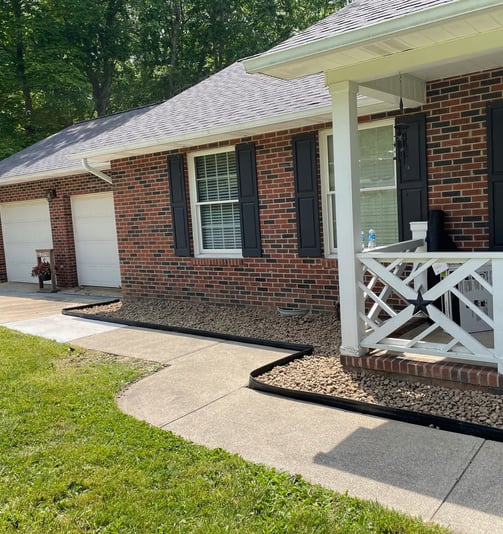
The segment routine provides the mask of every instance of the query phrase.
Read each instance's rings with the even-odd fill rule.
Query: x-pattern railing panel
[[[366,332],[361,342],[361,346],[367,348],[382,348],[434,354],[445,356],[460,357],[495,361],[495,349],[485,345],[459,325],[455,320],[435,305],[436,301],[450,299],[454,296],[459,299],[460,303],[483,321],[489,329],[494,329],[495,322],[459,290],[460,284],[467,280],[474,280],[485,290],[492,300],[493,286],[476,271],[491,265],[492,259],[490,255],[480,253],[447,255],[423,253],[378,252],[359,254],[358,257],[363,266],[366,279],[370,279],[369,284],[359,284],[369,311],[359,316],[366,326]],[[426,271],[436,264],[448,266],[444,271],[439,282],[428,288],[414,282],[424,281]],[[431,324],[420,332],[408,333],[403,331],[412,318],[419,314],[428,319]],[[449,340],[441,342],[429,342],[425,340],[437,330],[447,335]]]

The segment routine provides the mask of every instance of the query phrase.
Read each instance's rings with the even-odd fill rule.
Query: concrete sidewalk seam
[[[169,360],[170,365],[171,364],[183,358],[194,355],[207,349],[218,345],[221,342],[216,342],[211,344],[180,355]]]
[[[209,406],[210,406],[221,400],[226,398],[235,393],[243,389],[248,389],[248,386],[244,385],[238,388],[231,391],[213,400],[186,413],[167,422],[160,424],[158,428],[165,430],[169,430],[168,426],[178,421],[182,420],[186,417],[194,414]]]
[[[34,319],[36,320],[41,319],[50,319],[56,317],[61,317],[61,313],[51,313],[47,315],[37,315],[32,319],[19,319],[14,321],[0,322],[0,326],[5,326],[6,328],[13,329],[12,326],[16,326],[19,323],[25,323]]]
[[[435,516],[439,513],[444,504],[446,504],[449,498],[455,489],[459,484],[463,478],[465,474],[474,461],[479,454],[482,448],[487,440],[484,439],[472,456],[465,466],[461,473],[459,477],[457,477],[454,483],[431,516],[429,521],[434,521]]]

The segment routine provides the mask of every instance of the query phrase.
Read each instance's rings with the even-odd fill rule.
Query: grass
[[[228,533],[428,533],[447,532],[439,527],[387,510],[376,504],[352,498],[306,483],[301,478],[247,462],[222,450],[209,450],[122,414],[116,407],[115,396],[120,389],[141,375],[154,370],[150,364],[131,360],[120,361],[108,355],[74,351],[68,346],[35,337],[19,334],[0,327],[0,532],[33,533]]]

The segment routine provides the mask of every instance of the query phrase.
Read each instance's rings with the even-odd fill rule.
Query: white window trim
[[[329,203],[329,157],[327,144],[328,138],[333,133],[333,129],[319,130],[319,143],[320,165],[321,186],[322,200],[322,219],[323,229],[324,251],[325,257],[330,258],[337,258],[337,251],[332,249],[333,237],[333,226],[331,223],[331,215],[332,209]]]
[[[243,258],[242,249],[204,249],[202,241],[200,212],[199,205],[209,204],[206,202],[197,203],[197,189],[195,160],[197,157],[220,153],[230,152],[234,152],[234,146],[228,146],[213,149],[209,149],[196,152],[189,153],[187,157],[189,178],[189,188],[192,226],[194,247],[194,253],[195,257],[212,258]],[[239,201],[224,201],[230,203],[234,203]]]
[[[333,134],[333,129],[325,129],[319,131],[319,143],[320,165],[322,204],[322,217],[325,257],[330,258],[337,258],[337,249],[333,249],[332,245],[333,241],[333,227],[331,219],[331,213],[332,209],[329,203],[329,167],[327,142],[327,138]],[[362,123],[358,125],[358,130],[361,130],[391,125],[394,126],[394,119],[385,119],[381,120]],[[364,191],[386,190],[390,187],[377,187],[375,188],[364,188]],[[395,189],[397,185],[396,168],[395,169]]]

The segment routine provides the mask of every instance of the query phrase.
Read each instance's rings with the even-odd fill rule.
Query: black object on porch
[[[444,224],[445,214],[443,210],[429,210],[428,225],[428,231],[426,239],[428,252],[447,252],[457,250],[457,246],[449,234],[445,231]],[[452,318],[458,325],[460,321],[459,314],[459,300],[456,296],[451,296],[451,308]],[[440,276],[435,274],[430,267],[427,274],[429,288],[435,285],[440,281]],[[434,305],[439,309],[443,309],[442,297],[435,301]]]
[[[438,209],[436,210],[430,210],[428,220],[428,231],[426,241],[429,252],[447,252],[457,250],[457,246],[449,234],[445,231],[444,224],[445,214],[443,210]]]

